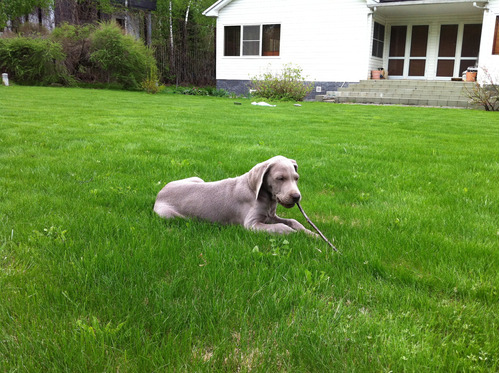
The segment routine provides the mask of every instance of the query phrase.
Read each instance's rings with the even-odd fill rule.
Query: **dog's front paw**
[[[287,226],[288,225],[293,229],[297,231],[302,231],[307,230],[303,225],[296,220],[294,219],[290,219],[289,218]]]
[[[304,228],[304,232],[309,235],[315,238],[320,238],[320,235],[308,229]]]
[[[291,219],[291,226],[294,230],[298,231],[302,231],[309,235],[314,237],[316,238],[320,238],[320,236],[316,233],[306,228],[300,223],[297,221],[293,219]]]

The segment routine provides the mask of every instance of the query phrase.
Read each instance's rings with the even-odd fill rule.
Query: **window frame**
[[[223,48],[223,57],[226,58],[277,58],[281,57],[281,23],[273,22],[268,22],[264,23],[259,23],[237,24],[230,24],[224,25]],[[264,40],[264,26],[279,26],[279,44],[277,54],[272,55],[268,55],[264,54],[263,48]],[[240,28],[239,37],[239,55],[226,55],[226,45],[227,41],[226,36],[226,29],[231,28],[238,27]],[[256,27],[259,26],[259,39],[244,39],[244,27]],[[258,41],[258,54],[244,54],[244,43],[250,43]]]

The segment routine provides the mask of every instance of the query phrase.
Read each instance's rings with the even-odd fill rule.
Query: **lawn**
[[[217,98],[115,91],[11,86],[0,88],[0,372],[405,372],[498,372],[499,324],[498,113],[452,109],[342,105],[308,102],[299,107],[280,101],[275,108],[253,106],[245,99]],[[157,192],[170,180],[196,176],[212,181],[242,174],[258,163],[279,153],[298,160],[303,207],[309,216],[343,254],[334,253],[324,242],[301,233],[284,236],[250,232],[238,226],[225,226],[194,220],[161,220],[152,209]],[[278,208],[278,214],[307,224],[297,209]]]

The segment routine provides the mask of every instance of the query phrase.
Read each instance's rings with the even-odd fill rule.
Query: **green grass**
[[[386,107],[305,103],[300,107],[278,102],[276,108],[254,107],[246,99],[236,106],[231,99],[134,92],[0,86],[0,372],[212,372],[217,371],[300,372],[498,372],[498,113],[432,108]],[[303,209],[343,253],[337,256],[325,243],[300,233],[284,237],[250,232],[238,226],[224,226],[193,220],[163,221],[151,211],[157,193],[168,181],[196,175],[208,181],[240,175],[257,163],[278,154],[298,160]],[[297,209],[278,209],[278,214],[306,223]]]

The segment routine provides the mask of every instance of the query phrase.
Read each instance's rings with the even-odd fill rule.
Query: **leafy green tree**
[[[213,4],[215,0],[157,0],[157,9],[155,13],[155,26],[154,43],[162,48],[166,46],[168,50],[168,58],[169,72],[163,72],[164,77],[170,76],[170,81],[178,80],[181,75],[189,74],[185,68],[189,53],[193,51],[206,51],[214,49],[215,19],[202,15],[203,11]]]

